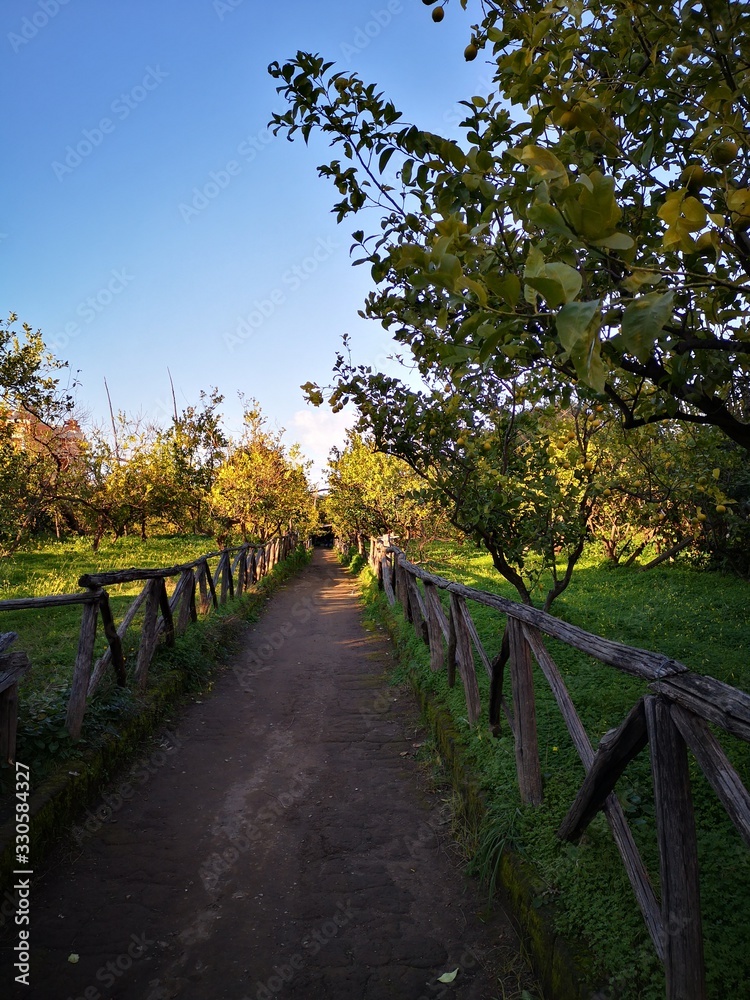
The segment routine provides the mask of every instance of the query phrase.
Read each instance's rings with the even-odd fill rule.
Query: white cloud
[[[311,408],[295,411],[289,431],[289,438],[299,443],[305,456],[313,461],[311,480],[322,486],[324,483],[328,457],[331,447],[343,447],[347,429],[355,423],[356,417],[352,412],[342,411],[334,414],[330,409]]]

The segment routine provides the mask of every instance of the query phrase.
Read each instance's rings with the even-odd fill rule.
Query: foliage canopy
[[[667,5],[653,0],[595,0],[591,2],[487,0],[471,43],[490,57],[496,91],[467,100],[462,142],[405,123],[393,104],[355,76],[334,71],[333,64],[307,52],[271,69],[289,109],[273,117],[274,128],[290,137],[322,132],[343,154],[318,169],[342,195],[334,208],[339,220],[374,205],[382,215],[376,232],[353,234],[377,286],[366,302],[365,314],[378,319],[412,352],[423,374],[439,368],[453,372],[478,366],[504,379],[531,374],[549,388],[593,394],[614,404],[625,428],[668,420],[713,425],[747,450],[750,446],[750,335],[746,321],[750,283],[750,5],[744,0],[692,0]],[[307,386],[311,400],[321,401],[318,387]]]

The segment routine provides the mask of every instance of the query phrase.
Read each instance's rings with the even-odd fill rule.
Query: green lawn
[[[445,700],[463,734],[466,751],[482,777],[490,802],[485,841],[511,839],[519,852],[532,861],[544,886],[538,904],[554,903],[558,929],[575,940],[585,940],[596,956],[600,975],[609,982],[615,996],[656,999],[664,996],[663,976],[603,816],[596,818],[579,845],[562,844],[554,835],[585,774],[543,675],[534,668],[545,801],[539,809],[522,808],[516,788],[514,750],[506,727],[498,740],[489,736],[485,722],[469,731],[462,688],[448,689],[444,673],[431,674],[425,648],[405,623],[400,631],[409,657],[428,684]],[[553,606],[552,613],[592,632],[636,646],[662,652],[694,669],[750,691],[749,582],[674,564],[646,572],[604,566],[593,556],[577,570],[571,587]],[[750,997],[750,854],[696,765],[691,761],[699,839],[702,903],[710,993],[716,999]],[[560,669],[593,744],[624,717],[647,685],[551,640],[547,644]],[[649,756],[646,750],[626,769],[617,790],[655,886],[659,881]],[[489,557],[470,546],[437,545],[428,550],[424,569],[514,599],[515,595],[492,568]],[[469,605],[485,648],[491,656],[498,648],[505,619],[482,605]],[[747,745],[723,735],[720,739],[746,784],[750,787],[750,756]],[[488,704],[488,682],[483,666],[476,660],[483,706]]]
[[[103,542],[95,553],[86,539],[50,541],[0,561],[0,600],[79,592],[78,579],[82,574],[129,568],[160,568],[190,561],[215,549],[215,542],[210,538],[194,536],[168,536],[142,540],[136,537],[126,537],[113,542]],[[66,608],[0,612],[0,631],[19,633],[13,648],[26,651],[33,667],[24,683],[25,693],[42,694],[70,684],[81,619],[81,606],[76,605]],[[133,599],[143,587],[143,581],[107,588],[116,622],[120,621]],[[100,627],[97,639],[97,656],[107,647]],[[128,635],[137,637],[139,621],[137,617]],[[169,591],[175,584],[176,578],[167,583]]]

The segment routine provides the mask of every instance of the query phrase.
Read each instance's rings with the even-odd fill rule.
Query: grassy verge
[[[167,712],[174,710],[183,695],[209,687],[215,667],[236,649],[249,621],[256,620],[273,590],[309,560],[309,554],[300,549],[240,598],[230,602],[190,626],[171,648],[160,646],[149,671],[149,686],[143,697],[110,683],[101,685],[87,711],[80,740],[71,742],[64,727],[68,688],[51,685],[41,694],[32,692],[29,702],[21,704],[17,759],[30,768],[32,785],[32,851],[37,861],[54,838],[94,796],[103,783],[137,754],[146,735],[150,734]],[[12,809],[13,769],[5,765],[0,770],[0,784],[4,793],[0,801],[0,883],[12,864],[12,855],[4,852],[13,840]],[[46,699],[46,711],[39,711],[41,697]]]
[[[449,690],[444,672],[431,674],[426,648],[400,614],[389,609],[364,571],[365,591],[373,612],[390,620],[404,661],[418,677],[419,686],[446,708],[463,756],[478,779],[486,808],[474,863],[491,880],[505,863],[501,850],[507,846],[533,867],[535,888],[534,907],[540,914],[548,912],[556,931],[571,941],[583,942],[594,957],[593,975],[610,996],[654,1000],[664,996],[664,978],[604,819],[600,814],[577,846],[561,843],[554,834],[574,797],[584,773],[548,687],[540,672],[535,674],[545,802],[538,810],[522,807],[517,792],[513,741],[506,727],[498,739],[490,737],[485,724],[469,729],[461,683]],[[569,592],[554,606],[554,613],[589,630],[633,645],[660,650],[685,662],[691,668],[748,689],[748,631],[745,623],[750,589],[747,583],[715,574],[669,566],[649,573],[606,569],[593,560],[582,568]],[[691,770],[698,827],[703,917],[710,997],[750,997],[750,950],[747,946],[747,928],[750,923],[750,854],[694,763]],[[548,642],[593,743],[621,720],[646,686],[557,643]],[[617,789],[654,885],[659,884],[649,757],[646,751],[628,767]],[[511,597],[484,555],[468,548],[434,547],[427,569]],[[505,620],[489,610],[473,604],[471,610],[487,652],[497,651]],[[746,783],[750,785],[750,756],[746,745],[722,736],[722,742]],[[488,685],[484,669],[477,664],[484,706],[488,702]]]
[[[110,742],[119,738],[144,711],[144,706],[160,691],[186,692],[198,690],[206,683],[216,663],[222,661],[237,642],[247,622],[256,618],[269,593],[308,557],[301,549],[238,600],[230,601],[189,626],[172,648],[161,645],[149,669],[149,687],[145,701],[130,689],[117,687],[110,670],[89,702],[80,739],[73,743],[64,727],[80,623],[80,608],[64,608],[65,616],[52,611],[10,613],[2,618],[1,630],[19,632],[15,647],[28,652],[33,666],[20,690],[18,734],[16,758],[31,768],[33,787],[37,788],[56,772],[80,772],[88,760]],[[60,553],[60,569],[54,570],[59,592],[75,591],[77,577],[96,568],[121,568],[132,565],[147,567],[164,566],[188,560],[211,549],[209,538],[158,539],[145,543],[127,539],[111,553],[94,553],[79,546]],[[16,591],[32,596],[53,583],[47,570],[29,574],[29,587],[21,587],[21,566],[42,566],[55,554],[52,550],[25,554],[15,559]],[[3,816],[3,803],[12,789],[12,770],[7,764],[0,767],[0,820]],[[125,649],[128,664],[132,667],[139,637],[139,621],[137,617],[126,636]],[[124,592],[113,601],[117,621],[139,589],[138,583],[121,588]]]

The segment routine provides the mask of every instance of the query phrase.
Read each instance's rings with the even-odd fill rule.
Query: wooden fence
[[[658,956],[665,966],[668,1000],[706,1000],[696,836],[687,755],[689,748],[746,844],[750,847],[750,795],[708,726],[708,722],[750,743],[750,695],[715,679],[693,673],[685,665],[660,654],[631,647],[596,636],[534,608],[433,575],[408,561],[403,552],[383,539],[371,539],[370,564],[391,605],[400,602],[407,618],[429,646],[431,670],[446,668],[451,687],[458,671],[465,691],[469,724],[480,718],[481,708],[472,645],[490,677],[489,722],[496,731],[503,711],[514,737],[517,775],[522,802],[535,807],[542,802],[542,780],[538,748],[532,656],[548,682],[587,774],[557,834],[562,840],[577,840],[600,809],[604,812]],[[558,669],[542,638],[544,633],[604,663],[649,682],[649,693],[641,697],[618,728],[607,733],[594,750]],[[657,899],[614,788],[626,765],[648,745],[650,751],[660,865],[661,904]],[[489,606],[507,616],[502,652],[491,661],[480,640],[466,601]],[[503,693],[505,662],[510,668],[511,703]],[[449,611],[445,613],[439,591],[449,593]]]
[[[297,544],[297,536],[291,533],[258,545],[245,545],[209,553],[189,563],[162,569],[130,569],[83,575],[77,583],[85,589],[82,593],[0,601],[0,612],[82,605],[82,619],[65,726],[73,739],[80,737],[88,697],[93,694],[111,663],[119,686],[127,686],[128,680],[122,639],[145,604],[133,679],[139,691],[145,691],[150,666],[159,637],[163,633],[167,645],[173,645],[177,634],[182,633],[198,616],[236,596],[270,572],[276,564],[289,556]],[[12,760],[15,747],[18,683],[30,665],[24,652],[2,653],[17,635],[9,632],[0,638],[0,751],[4,760]],[[114,620],[106,587],[135,581],[144,581],[143,588],[131,604],[118,626]],[[107,642],[107,648],[94,664],[94,650],[99,616]],[[167,593],[166,580],[179,577],[171,596]],[[213,574],[208,562],[218,557]]]

